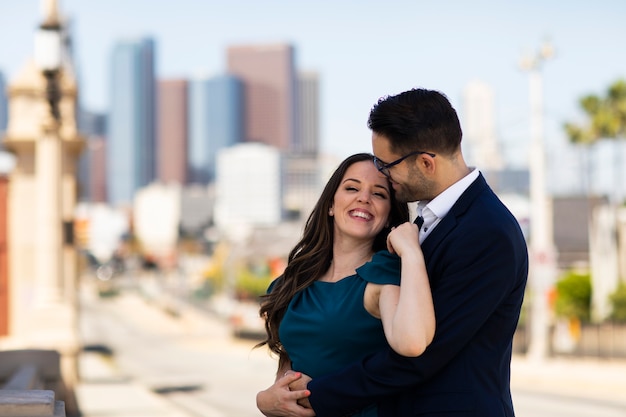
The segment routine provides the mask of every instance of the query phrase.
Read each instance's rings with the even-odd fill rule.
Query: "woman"
[[[314,378],[380,349],[387,343],[402,356],[419,356],[434,337],[435,321],[430,289],[418,238],[418,227],[408,222],[407,206],[396,202],[389,180],[376,169],[371,154],[360,153],[349,157],[341,163],[328,182],[306,223],[302,238],[291,252],[283,275],[273,282],[259,310],[266,321],[267,339],[258,345],[266,345],[280,357],[275,385],[257,395],[257,406],[266,415],[289,415],[281,400],[282,395],[309,395],[306,391],[288,393],[288,384],[294,377],[283,377],[293,368]],[[358,416],[376,416],[375,406],[359,412]]]

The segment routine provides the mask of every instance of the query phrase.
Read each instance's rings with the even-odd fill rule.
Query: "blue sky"
[[[517,1],[436,1],[304,0],[298,1],[258,0],[224,1],[202,0],[60,0],[61,11],[74,20],[75,46],[81,80],[81,100],[92,110],[107,111],[109,86],[108,62],[114,41],[128,37],[153,36],[157,43],[157,73],[160,78],[190,77],[198,73],[213,74],[225,72],[225,47],[235,44],[289,42],[296,47],[298,69],[319,71],[321,82],[321,129],[323,150],[342,157],[353,152],[370,150],[370,133],[365,125],[369,110],[379,97],[415,87],[434,88],[445,93],[463,116],[461,91],[469,81],[476,79],[489,83],[495,90],[498,137],[511,161],[523,165],[527,159],[529,109],[528,100],[528,75],[518,67],[523,55],[535,53],[545,39],[550,39],[558,54],[544,66],[546,134],[550,141],[564,140],[561,126],[564,121],[580,119],[577,101],[583,94],[603,93],[609,84],[620,78],[626,78],[626,23],[626,0],[568,1],[535,0]],[[32,55],[33,33],[40,19],[39,0],[0,0],[0,70],[10,80]]]

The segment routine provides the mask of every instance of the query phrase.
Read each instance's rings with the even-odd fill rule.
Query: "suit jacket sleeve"
[[[519,304],[510,302],[511,294],[516,293],[520,305],[527,269],[527,251],[517,223],[494,196],[474,203],[466,213],[455,213],[451,211],[440,223],[423,245],[434,301],[437,324],[436,334],[432,343],[421,356],[413,358],[401,357],[390,348],[367,357],[338,372],[316,378],[307,384],[312,394],[309,399],[318,416],[324,417],[348,415],[374,402],[378,402],[407,390],[413,390],[439,372],[470,343],[477,333],[481,332],[481,343],[491,343],[484,327],[489,327],[496,332],[497,326],[516,326],[519,310]]]

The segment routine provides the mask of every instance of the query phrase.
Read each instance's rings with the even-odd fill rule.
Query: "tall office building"
[[[504,165],[498,143],[496,134],[495,111],[495,95],[491,86],[481,81],[472,81],[464,88],[464,113],[463,117],[464,135],[464,151],[467,155],[468,163],[484,170],[500,170]]]
[[[298,89],[297,93],[298,101],[298,124],[297,122],[298,131],[296,135],[293,151],[298,154],[313,156],[317,155],[319,150],[319,126],[320,122],[319,117],[319,78],[317,72],[300,72],[298,75]]]
[[[208,125],[209,141],[208,155],[209,157],[209,172],[211,179],[215,178],[217,155],[221,149],[234,145],[243,141],[244,133],[244,105],[243,86],[241,81],[237,77],[226,74],[213,77],[208,80],[208,106],[209,112],[207,116]]]
[[[208,81],[207,77],[198,77],[193,79],[189,82],[188,97],[188,165],[187,182],[191,184],[205,184],[209,182],[208,155],[209,138],[207,118],[209,111],[207,87]]]
[[[215,179],[217,153],[222,149],[242,141],[243,136],[244,114],[243,88],[241,82],[237,77],[230,75],[221,75],[210,78],[200,78],[190,81],[189,100],[189,145],[188,149],[189,171],[189,183],[207,184]]]
[[[98,202],[106,202],[106,127],[107,123],[106,115],[89,111],[81,110],[79,120],[79,127],[81,132],[86,138],[86,146],[80,155],[78,165],[78,173],[77,177],[79,186],[78,193],[78,197],[80,201]]]
[[[188,101],[188,84],[186,79],[169,79],[158,81],[158,108],[157,112],[158,118],[157,165],[158,177],[160,181],[167,183],[185,184],[187,180],[187,143],[188,113],[187,109]]]
[[[274,147],[260,143],[244,143],[220,150],[217,161],[216,196],[214,219],[215,225],[221,230],[237,240],[239,234],[244,234],[250,228],[256,226],[277,226],[283,218],[282,158],[280,151]]]
[[[243,81],[245,101],[245,141],[262,142],[286,151],[293,149],[297,126],[296,74],[294,60],[294,49],[291,45],[283,44],[270,45],[230,46],[227,51],[227,65],[229,73],[237,76]]]
[[[7,88],[5,80],[2,72],[0,72],[0,136],[2,136],[6,131],[8,119],[8,105],[7,94],[6,90]]]
[[[110,106],[109,115],[107,153],[108,197],[110,204],[128,206],[133,200],[135,192],[140,188],[147,185],[155,179],[156,140],[155,135],[155,95],[154,40],[147,38],[142,39],[121,41],[114,46],[111,62]]]

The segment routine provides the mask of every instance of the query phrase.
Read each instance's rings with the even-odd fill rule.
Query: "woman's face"
[[[333,198],[332,213],[334,217],[334,224],[335,238],[340,239],[346,237],[350,237],[362,240],[372,240],[384,228],[387,223],[391,207],[389,184],[385,176],[378,171],[372,161],[361,161],[353,164],[348,168]]]

